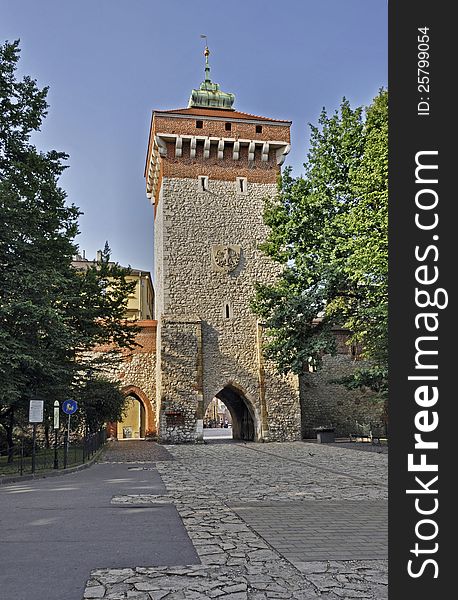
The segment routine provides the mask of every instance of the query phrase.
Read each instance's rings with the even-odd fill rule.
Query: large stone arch
[[[261,423],[260,416],[255,403],[242,386],[232,380],[228,380],[225,384],[219,386],[214,391],[213,395],[204,402],[204,415],[213,397],[217,397],[224,402],[230,412],[232,420],[232,429],[233,439],[239,439],[249,441],[256,441],[260,439],[261,435]]]

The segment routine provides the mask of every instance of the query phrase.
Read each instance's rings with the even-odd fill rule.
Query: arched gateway
[[[125,439],[140,439],[145,438],[146,431],[151,429],[147,426],[151,420],[152,414],[150,403],[144,393],[136,386],[130,385],[121,389],[126,400],[126,404],[124,417],[122,421],[117,423],[116,430],[116,436],[118,440]]]
[[[242,391],[232,384],[224,387],[221,391],[216,394],[216,397],[222,401],[228,409],[231,415],[232,431],[232,438],[236,440],[253,441],[257,440],[257,429],[256,425],[258,421],[255,408]]]
[[[205,408],[216,394],[224,401],[233,415],[234,436],[247,440],[292,440],[300,438],[300,405],[297,377],[280,377],[262,356],[262,328],[249,307],[256,282],[271,283],[278,274],[278,268],[258,247],[266,240],[267,229],[263,221],[265,198],[275,196],[280,168],[289,149],[291,122],[239,112],[233,108],[234,95],[222,92],[211,80],[207,48],[206,54],[205,81],[193,91],[187,108],[153,111],[145,171],[147,196],[154,205],[154,271],[157,329],[156,396],[159,438],[167,442],[191,442],[201,438]],[[223,382],[238,380],[245,390]]]

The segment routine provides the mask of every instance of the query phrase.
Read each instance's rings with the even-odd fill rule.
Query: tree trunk
[[[49,423],[47,423],[44,428],[45,441],[45,445],[46,449],[49,449],[51,447],[50,440],[50,428]]]
[[[8,450],[7,449],[8,454],[7,463],[10,464],[13,462],[14,456],[14,442],[13,438],[14,418],[14,412],[12,409],[9,415],[9,422],[6,426],[4,423],[3,426],[6,432],[6,435]]]

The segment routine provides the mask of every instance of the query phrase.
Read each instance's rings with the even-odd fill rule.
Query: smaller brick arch
[[[131,396],[135,396],[142,405],[145,410],[145,425],[146,435],[156,433],[156,427],[152,404],[146,395],[141,389],[136,386],[132,385],[128,385],[121,388],[121,391],[124,397]]]

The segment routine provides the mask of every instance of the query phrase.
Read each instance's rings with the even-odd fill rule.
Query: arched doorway
[[[126,404],[125,415],[122,421],[117,423],[117,440],[130,439],[139,439],[145,437],[146,429],[146,420],[145,407],[138,397],[134,394],[129,394],[126,398]]]
[[[255,441],[255,416],[251,404],[246,398],[241,391],[232,385],[228,385],[216,394],[216,398],[220,399],[230,412],[232,424],[232,438],[236,440]]]

